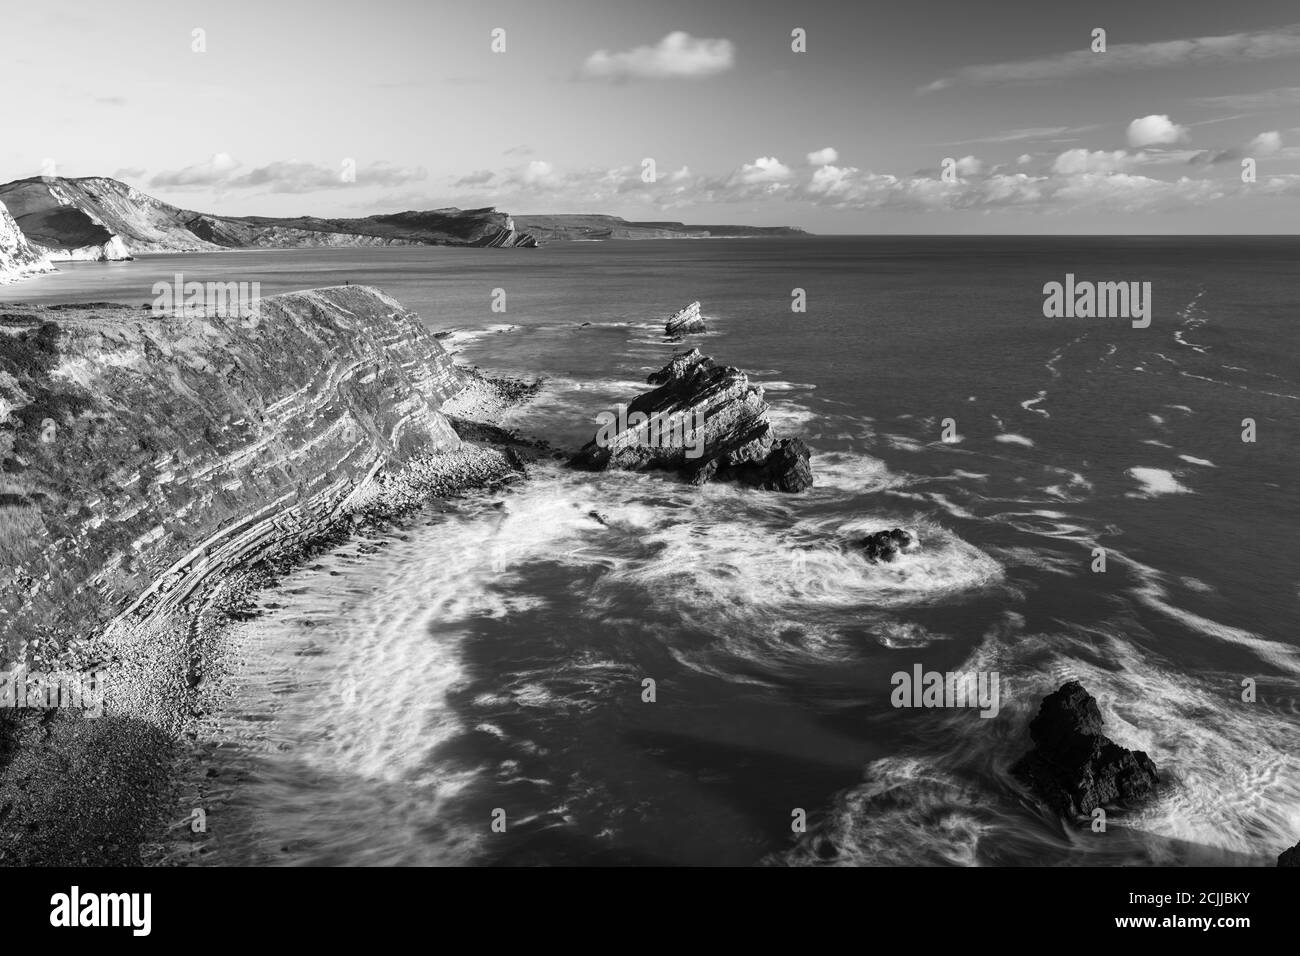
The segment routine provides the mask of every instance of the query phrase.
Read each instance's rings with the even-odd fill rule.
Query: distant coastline
[[[726,225],[693,225],[672,221],[630,221],[611,215],[571,214],[512,216],[493,207],[462,209],[454,207],[373,215],[357,218],[223,216],[180,209],[108,176],[83,178],[33,177],[0,185],[0,282],[10,282],[53,270],[53,264],[62,261],[127,261],[139,255],[222,251],[408,245],[427,245],[487,248],[535,248],[544,242],[673,239],[800,237],[811,235],[800,228]]]

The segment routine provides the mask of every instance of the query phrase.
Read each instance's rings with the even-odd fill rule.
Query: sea
[[[263,294],[349,283],[378,286],[416,311],[461,363],[544,382],[538,398],[505,422],[522,433],[573,450],[594,436],[598,414],[630,401],[677,350],[693,346],[762,385],[777,435],[802,437],[811,448],[815,486],[799,495],[717,484],[693,488],[666,474],[578,473],[542,462],[527,481],[433,505],[396,528],[354,539],[316,558],[260,597],[261,614],[239,632],[229,701],[202,765],[222,797],[209,813],[210,863],[306,865],[1269,865],[1300,837],[1300,495],[1300,239],[1268,237],[912,237],[549,243],[536,251],[400,247],[146,256],[127,263],[82,263],[0,290],[0,302],[152,302],[157,281],[258,281]],[[1069,824],[1042,807],[1011,773],[1043,695],[1076,679],[1098,700],[1109,737],[1152,757],[1163,782],[1150,805]],[[1044,317],[1045,284],[1079,280],[1150,283],[1151,319]],[[998,707],[900,706],[900,674],[997,675]],[[913,531],[921,547],[891,563],[869,563],[855,541],[894,526]],[[666,316],[698,299],[709,330],[677,344],[662,336]]]

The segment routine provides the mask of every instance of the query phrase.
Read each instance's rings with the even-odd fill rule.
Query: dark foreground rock
[[[700,313],[701,303],[696,301],[672,315],[667,321],[665,327],[665,334],[670,337],[674,337],[690,333],[696,333],[706,331],[706,326]]]
[[[601,414],[598,435],[575,455],[569,464],[583,470],[670,470],[699,485],[710,480],[735,481],[769,490],[799,492],[813,485],[809,448],[798,438],[778,440],[773,433],[761,387],[749,383],[746,375],[735,367],[721,366],[694,349],[675,356],[668,365],[648,377],[648,383],[658,387],[637,397],[627,408]]]
[[[870,560],[891,562],[901,554],[915,550],[919,547],[919,543],[914,535],[900,527],[891,530],[881,531],[868,535],[857,543]]]
[[[1044,699],[1038,714],[1030,725],[1030,733],[1036,747],[1012,768],[1012,773],[1032,788],[1052,809],[1068,817],[1088,816],[1098,807],[1139,804],[1155,795],[1158,785],[1157,769],[1145,753],[1120,747],[1102,733],[1103,723],[1096,701],[1077,681],[1070,681]]]
[[[1280,854],[1277,863],[1278,867],[1300,867],[1300,842],[1296,845]]]

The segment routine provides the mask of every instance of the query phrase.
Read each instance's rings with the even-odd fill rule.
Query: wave
[[[881,739],[899,739],[889,729],[908,719],[915,743],[866,764],[862,783],[839,794],[826,807],[813,812],[814,826],[791,850],[772,855],[766,862],[783,865],[995,865],[1031,858],[1042,864],[1145,865],[1269,865],[1300,828],[1300,764],[1290,754],[1297,718],[1280,703],[1242,704],[1232,675],[1188,676],[1122,637],[1125,629],[1071,627],[1057,633],[1025,633],[1020,616],[1010,613],[957,670],[999,672],[1002,685],[1001,710],[997,719],[985,720],[963,710],[885,711],[869,721]],[[1079,680],[1097,698],[1109,736],[1122,746],[1145,751],[1159,767],[1163,785],[1158,799],[1142,811],[1110,815],[1104,840],[1085,827],[1064,826],[1010,774],[1010,767],[1031,746],[1026,729],[1042,697],[1069,679]]]
[[[1140,466],[1127,469],[1126,473],[1138,481],[1141,486],[1141,492],[1128,493],[1132,497],[1152,498],[1162,495],[1192,493],[1190,489],[1180,483],[1171,471],[1158,468]]]

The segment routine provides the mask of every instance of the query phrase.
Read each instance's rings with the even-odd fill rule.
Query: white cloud
[[[1110,44],[1104,54],[1093,53],[1084,41],[1079,49],[1036,59],[964,67],[923,87],[918,92],[932,92],[952,87],[1059,80],[1082,75],[1150,69],[1195,64],[1237,61],[1255,61],[1300,54],[1300,23],[1258,31],[1147,43]]]
[[[1111,173],[1130,168],[1137,158],[1123,150],[1117,150],[1112,152],[1100,151],[1092,151],[1082,148],[1076,148],[1061,153],[1053,163],[1052,170],[1056,175],[1069,176],[1090,173]]]
[[[1033,158],[1031,154],[1026,153],[1020,155],[1017,159],[1017,163],[1020,165],[1026,165],[1032,162]]]
[[[192,165],[179,170],[165,171],[155,174],[150,180],[150,186],[185,187],[189,186],[198,187],[215,185],[224,182],[241,164],[227,153],[218,153],[213,155],[208,162]]]
[[[825,166],[833,164],[837,162],[839,158],[838,151],[832,147],[827,147],[808,153],[806,157],[809,164],[815,166]]]
[[[1161,114],[1154,114],[1135,119],[1128,125],[1127,138],[1130,145],[1136,148],[1158,145],[1166,145],[1185,141],[1189,135],[1188,129],[1171,121],[1168,115]]]
[[[1214,108],[1245,111],[1258,111],[1293,107],[1300,104],[1300,87],[1286,87],[1263,90],[1252,93],[1197,98],[1194,102],[1198,105]]]
[[[792,171],[775,157],[760,157],[753,162],[744,164],[732,175],[735,182],[748,185],[767,183],[779,183],[791,179]]]
[[[683,31],[675,31],[666,36],[656,44],[613,53],[603,50],[592,53],[583,64],[581,74],[586,77],[600,79],[619,79],[694,78],[711,76],[730,70],[734,64],[734,46],[729,40],[696,38]]]
[[[972,155],[968,155],[957,160],[955,166],[955,170],[960,177],[978,176],[983,170],[983,164],[979,159]]]
[[[427,172],[423,167],[406,168],[383,162],[378,162],[352,168],[352,177],[345,177],[343,165],[333,166],[298,160],[278,160],[239,174],[242,164],[226,153],[215,154],[207,163],[198,164],[174,171],[163,171],[150,178],[150,187],[193,188],[211,187],[237,189],[267,188],[269,192],[296,194],[322,190],[372,185],[388,187],[400,186],[427,179]]]
[[[1246,147],[1248,154],[1259,156],[1269,156],[1277,153],[1281,148],[1281,137],[1279,131],[1271,131],[1258,134]]]

